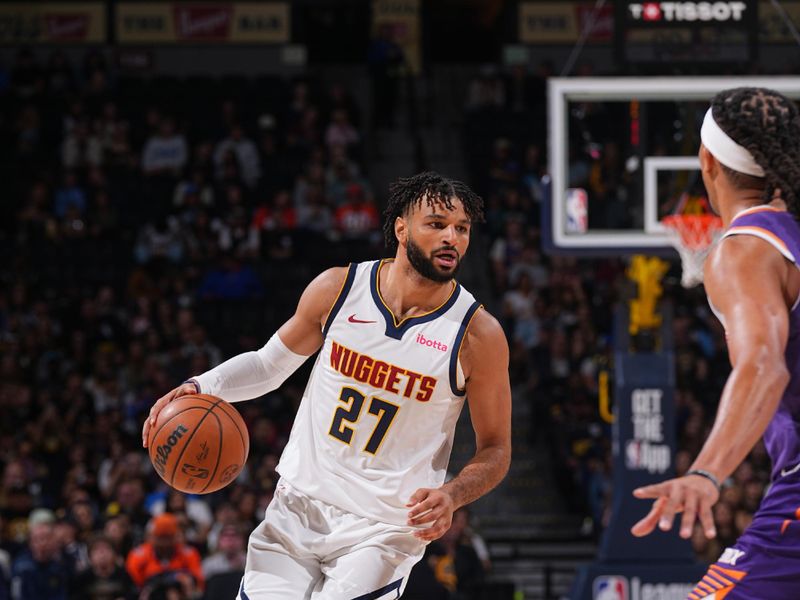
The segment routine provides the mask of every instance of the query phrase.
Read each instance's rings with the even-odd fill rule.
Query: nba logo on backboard
[[[600,576],[595,579],[593,583],[593,600],[629,600],[629,591],[628,582],[625,577],[617,576]]]
[[[569,233],[585,233],[588,228],[588,196],[586,191],[581,188],[568,188],[566,195],[566,231]]]

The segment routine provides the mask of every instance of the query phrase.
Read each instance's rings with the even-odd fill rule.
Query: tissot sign
[[[739,1],[724,2],[724,1],[716,2],[655,2],[633,3],[628,5],[629,19],[636,21],[660,23],[667,22],[712,22],[723,23],[744,21],[748,16],[746,3]]]
[[[623,63],[645,65],[663,64],[671,68],[676,64],[697,64],[747,63],[755,58],[757,50],[758,0],[676,1],[659,1],[623,0],[615,2],[616,24],[615,43],[618,60]]]

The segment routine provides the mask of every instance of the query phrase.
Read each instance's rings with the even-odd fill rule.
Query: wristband
[[[713,474],[708,471],[700,469],[692,469],[686,472],[686,476],[694,475],[703,477],[710,481],[715,486],[718,491],[722,488],[717,478]]]
[[[189,379],[185,381],[184,380],[183,384],[190,384],[194,385],[195,389],[195,393],[200,393],[200,387],[196,380],[192,379]]]

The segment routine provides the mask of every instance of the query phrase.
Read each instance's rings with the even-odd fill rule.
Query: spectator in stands
[[[349,150],[355,147],[360,141],[360,135],[349,119],[347,111],[343,109],[338,109],[333,112],[332,119],[325,132],[325,142],[329,150],[335,146],[342,146]]]
[[[239,167],[242,181],[250,189],[255,188],[261,176],[261,166],[258,150],[254,142],[249,138],[245,136],[241,125],[235,123],[231,128],[227,137],[216,146],[213,159],[216,169],[216,176],[219,181],[225,178],[224,170],[226,157],[232,152]]]
[[[190,176],[183,179],[176,185],[173,197],[173,205],[184,209],[184,216],[181,220],[189,221],[191,215],[185,216],[185,210],[192,210],[202,207],[208,208],[214,206],[215,202],[215,195],[213,186],[207,181],[205,172],[200,168],[195,167],[191,171]]]
[[[141,477],[135,476],[123,479],[118,482],[112,501],[106,506],[105,513],[109,518],[124,514],[127,519],[130,533],[136,543],[144,537],[144,529],[150,518],[144,507],[145,491],[145,484]]]
[[[297,212],[298,224],[298,228],[321,235],[325,235],[332,231],[334,222],[333,213],[325,195],[324,187],[321,185],[313,185],[308,190],[305,205],[298,207]]]
[[[179,529],[178,519],[170,513],[164,513],[154,517],[148,527],[148,541],[134,548],[129,554],[126,560],[126,569],[132,580],[139,588],[143,588],[150,579],[162,574],[168,573],[177,579],[186,593],[191,595],[204,588],[204,578],[201,567],[201,560],[198,551],[182,542],[182,533]]]
[[[68,169],[85,169],[92,166],[99,166],[103,164],[103,145],[100,138],[91,130],[88,121],[82,120],[76,123],[64,140],[62,147],[62,165]]]
[[[63,517],[56,520],[53,533],[55,538],[55,542],[61,550],[62,555],[71,573],[77,573],[89,568],[89,553],[87,545],[83,540],[79,538],[79,529],[78,524],[74,518],[68,517]]]
[[[186,541],[197,547],[205,547],[206,539],[213,522],[213,514],[210,506],[204,497],[196,495],[188,495],[171,488],[165,491],[162,498],[155,499],[150,506],[150,511],[156,515],[166,512],[176,515],[181,515],[185,517],[185,524],[182,529]]]
[[[451,600],[452,597],[449,588],[442,584],[437,576],[436,569],[439,556],[432,554],[430,545],[429,545],[422,560],[416,564],[409,575],[407,585],[403,594],[404,600]]]
[[[503,314],[507,319],[506,329],[511,332],[510,339],[515,347],[512,352],[521,351],[528,352],[540,343],[540,333],[541,325],[534,310],[536,295],[530,277],[525,273],[521,273],[513,282],[513,287],[505,293],[503,300],[504,307]]]
[[[38,152],[42,135],[42,126],[40,113],[34,105],[27,105],[22,109],[16,122],[17,137],[16,150],[19,157],[28,160],[35,159]]]
[[[490,257],[493,271],[495,275],[495,284],[497,292],[501,292],[506,289],[508,281],[508,272],[510,267],[521,254],[526,245],[523,223],[516,219],[508,219],[505,225],[505,236],[496,238],[490,249]]]
[[[27,200],[17,215],[18,228],[17,235],[20,243],[29,243],[41,242],[47,237],[52,237],[54,228],[54,222],[50,205],[50,191],[45,181],[37,181],[30,188]]]
[[[67,600],[69,583],[71,574],[64,560],[54,534],[54,518],[51,513],[50,517],[43,515],[32,520],[29,531],[29,549],[21,554],[14,562],[12,569],[11,597],[15,600]]]
[[[183,239],[181,235],[179,222],[173,217],[162,217],[144,226],[139,233],[134,251],[136,259],[141,264],[147,263],[154,259],[166,259],[174,263],[180,263],[184,256]]]
[[[453,600],[471,600],[476,597],[483,580],[484,574],[483,564],[473,546],[470,533],[468,528],[469,516],[467,508],[461,508],[454,513],[451,527],[442,537],[431,544],[430,557],[433,563],[434,574],[439,583],[449,590]]]
[[[374,234],[379,228],[379,214],[372,198],[368,196],[363,187],[355,182],[347,187],[345,202],[335,212],[335,223],[337,228],[346,238],[353,239],[370,240],[375,243]]]
[[[84,190],[78,183],[77,175],[71,170],[65,172],[64,179],[62,187],[57,190],[55,196],[55,214],[57,217],[64,218],[70,213],[70,209],[74,209],[74,213],[79,216],[83,215],[87,207],[87,198]]]
[[[146,141],[142,155],[142,168],[145,176],[153,176],[164,175],[177,178],[188,161],[188,152],[186,138],[175,130],[175,121],[170,117],[162,117],[158,124],[158,131]]]
[[[513,261],[509,269],[508,276],[510,281],[514,282],[518,282],[520,277],[524,275],[528,277],[533,288],[537,290],[542,290],[547,286],[549,275],[547,268],[544,266],[541,255],[536,246],[527,242],[517,260]]]
[[[538,224],[538,207],[544,200],[544,188],[542,180],[546,173],[546,168],[543,162],[543,158],[541,147],[537,144],[529,144],[525,150],[523,162],[521,168],[521,184],[527,196],[533,200],[536,206],[536,216]]]
[[[326,114],[326,121],[331,122],[333,113],[337,110],[343,110],[347,113],[348,119],[357,128],[360,124],[360,113],[359,108],[352,95],[344,84],[338,81],[335,81],[330,84],[325,102]]]
[[[345,202],[347,189],[353,184],[358,184],[369,194],[368,184],[361,176],[357,163],[349,158],[346,147],[339,145],[334,145],[329,152],[329,163],[324,172],[324,181],[326,189],[326,194],[329,198],[333,206],[339,206]],[[319,165],[320,170],[323,165]]]
[[[116,554],[121,557],[127,556],[133,546],[133,543],[130,526],[130,520],[128,516],[124,514],[119,514],[107,518],[102,530],[102,535],[111,543]]]
[[[247,536],[241,526],[237,524],[223,525],[220,531],[215,550],[203,562],[203,574],[208,582],[215,576],[231,573],[238,573],[236,584],[237,588],[239,580],[244,572],[244,565],[247,554],[246,550]],[[234,588],[232,596],[236,596],[236,588]]]
[[[101,535],[96,535],[88,543],[90,565],[88,569],[78,574],[71,588],[70,600],[136,600],[136,586],[122,565],[122,561],[113,544],[109,539]]]
[[[8,538],[12,541],[18,543],[24,543],[28,538],[28,518],[30,513],[35,506],[40,504],[40,500],[35,493],[35,487],[32,481],[23,461],[12,459],[6,464],[3,475],[2,488],[0,488],[0,513],[4,518]],[[21,390],[12,388],[7,391],[19,394]]]
[[[263,296],[264,289],[262,284],[253,268],[239,260],[233,253],[221,253],[218,265],[207,272],[201,282],[198,291],[198,296],[205,300],[237,300],[254,299]]]
[[[236,525],[240,523],[237,510],[231,501],[227,500],[222,500],[214,511],[214,520],[207,537],[207,544],[209,549],[213,551],[217,548],[219,538],[222,528],[228,525]]]
[[[75,75],[72,65],[70,64],[64,51],[60,49],[56,49],[51,53],[46,70],[46,87],[48,94],[55,96],[61,96],[74,90],[75,84]]]

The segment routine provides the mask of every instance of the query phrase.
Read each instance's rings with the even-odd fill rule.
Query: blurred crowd
[[[599,533],[608,521],[611,496],[611,426],[601,418],[598,403],[598,377],[601,370],[612,373],[614,305],[633,294],[622,259],[580,259],[542,254],[540,210],[547,182],[545,86],[553,66],[546,62],[530,72],[523,67],[485,69],[473,80],[466,103],[464,135],[475,185],[486,201],[491,278],[499,314],[511,346],[511,375],[515,393],[526,395],[532,407],[531,437],[535,447],[546,443],[553,459],[553,474],[567,510],[586,517],[587,532]],[[685,472],[708,434],[729,368],[723,328],[709,309],[702,287],[686,290],[679,285],[680,268],[675,260],[664,281],[664,301],[673,304],[676,363],[676,425],[679,450],[676,463],[679,474]],[[571,110],[570,130],[578,137],[570,142],[569,184],[588,189],[590,197],[589,228],[626,226],[605,216],[640,218],[625,205],[625,139],[625,128],[614,125],[630,121],[627,114],[614,116],[617,108],[596,103]],[[748,525],[769,481],[769,461],[761,443],[725,484],[715,514],[719,535],[713,542],[705,541],[699,526],[693,542],[699,558],[712,562]],[[663,147],[653,149],[654,154],[687,140],[674,135],[676,107],[665,102],[649,116],[661,124]],[[577,66],[577,75],[594,75],[590,63]],[[680,125],[687,131],[693,124]]]
[[[276,481],[275,464],[286,440],[308,367],[300,371],[278,394],[238,406],[251,432],[250,459],[236,482],[213,496],[187,496],[169,489],[157,476],[141,446],[140,425],[153,402],[177,384],[234,353],[260,346],[291,311],[303,286],[320,268],[375,256],[382,248],[378,211],[363,167],[364,139],[361,109],[342,81],[273,77],[176,77],[129,75],[94,50],[75,64],[61,51],[37,55],[23,48],[8,72],[0,72],[0,163],[6,184],[0,240],[4,260],[0,299],[0,600],[85,600],[234,597],[242,574],[247,535],[260,522]]]

